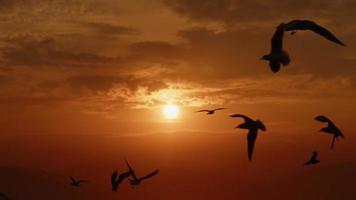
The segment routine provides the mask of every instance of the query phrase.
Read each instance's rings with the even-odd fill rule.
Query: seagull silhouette
[[[207,112],[207,115],[211,115],[215,114],[215,111],[227,109],[228,108],[215,108],[217,109],[209,110],[199,110],[195,112]]]
[[[315,116],[315,120],[320,121],[318,122],[328,123],[328,126],[320,129],[319,131],[334,135],[333,136],[333,139],[331,145],[331,149],[333,149],[334,148],[335,140],[339,138],[340,137],[344,138],[344,136],[342,132],[336,127],[332,121],[325,116],[321,115],[320,115],[316,117]]]
[[[71,176],[69,177],[71,181],[71,185],[75,187],[78,187],[82,184],[81,183],[89,182],[86,180],[77,180],[73,177]]]
[[[1,192],[0,193],[0,200],[10,200],[10,198],[5,194]]]
[[[330,32],[330,31],[314,22],[309,20],[300,20],[296,19],[298,20],[293,20],[287,23],[281,25],[285,31],[292,31],[291,34],[295,34],[297,30],[309,30],[314,32],[333,42],[334,42],[343,46],[345,46],[345,44],[343,43]]]
[[[283,50],[283,41],[284,31],[283,24],[282,24],[277,27],[277,28],[272,38],[271,43],[271,49],[270,54],[265,55],[260,59],[269,61],[269,65],[272,71],[273,72],[277,73],[280,69],[281,64],[285,66],[289,64],[290,60],[289,56],[287,52]]]
[[[266,131],[266,127],[265,126],[260,120],[256,120],[256,121],[244,115],[238,114],[232,114],[234,115],[230,115],[230,117],[240,117],[244,119],[244,123],[241,124],[235,127],[235,128],[248,129],[249,131],[247,136],[248,148],[248,158],[251,162],[254,149],[255,142],[257,138],[258,132],[258,130]]]
[[[319,163],[320,162],[317,158],[318,154],[315,150],[312,154],[312,155],[309,161],[305,162],[304,165],[314,165]]]
[[[139,185],[141,182],[142,181],[149,178],[154,176],[155,175],[160,171],[158,170],[156,170],[149,174],[143,177],[139,178],[136,175],[134,171],[129,164],[127,160],[125,160],[126,163],[129,170],[131,174],[133,179],[128,179],[130,180],[130,184],[133,186],[135,185]]]
[[[117,192],[119,186],[124,180],[126,178],[130,176],[131,176],[131,174],[128,170],[128,172],[121,173],[120,176],[116,170],[112,173],[111,179],[112,191]]]

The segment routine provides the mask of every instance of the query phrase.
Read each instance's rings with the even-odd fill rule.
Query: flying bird
[[[131,174],[128,170],[128,172],[121,173],[120,176],[116,170],[112,173],[111,179],[112,191],[117,192],[119,185],[123,182],[125,178],[127,178],[132,175]]]
[[[331,145],[331,149],[333,149],[335,143],[336,142],[334,141],[340,137],[344,138],[344,136],[342,132],[337,128],[331,120],[324,116],[320,115],[316,117],[315,116],[315,120],[320,121],[318,122],[328,123],[328,126],[320,129],[320,130],[318,131],[323,132],[334,135],[333,136],[333,139]]]
[[[297,33],[295,32],[298,30],[309,30],[314,32],[333,42],[334,42],[343,46],[345,46],[345,44],[343,43],[330,32],[330,31],[314,22],[309,20],[293,20],[289,22],[284,24],[283,22],[282,26],[285,31],[292,31],[291,34]]]
[[[217,109],[209,110],[199,110],[195,112],[206,112],[207,115],[211,115],[215,114],[215,111],[228,109],[226,108],[215,108]]]
[[[312,155],[309,161],[305,162],[304,165],[314,165],[319,163],[320,162],[317,158],[318,154],[315,150],[312,154]]]
[[[139,185],[141,182],[142,181],[151,177],[155,176],[159,171],[160,170],[156,170],[149,174],[143,177],[139,178],[136,175],[134,171],[129,164],[127,160],[125,160],[125,161],[130,172],[133,179],[128,179],[130,180],[130,184],[134,186],[135,185]]]
[[[71,185],[75,187],[78,187],[82,184],[81,183],[89,182],[86,180],[77,180],[73,177],[71,176],[69,177],[71,181]]]
[[[285,66],[289,64],[290,62],[290,58],[287,52],[283,50],[283,43],[284,29],[283,24],[282,24],[277,27],[277,28],[272,38],[271,43],[271,49],[270,54],[265,55],[260,59],[269,61],[269,65],[272,71],[276,73],[280,70],[281,65]]]
[[[230,115],[230,117],[240,117],[244,119],[244,123],[241,124],[235,127],[235,128],[248,129],[249,131],[247,136],[248,148],[248,158],[251,162],[254,149],[255,142],[257,138],[258,132],[258,130],[266,131],[266,128],[264,124],[259,120],[253,120],[250,118],[244,115],[238,114],[232,114],[234,115]]]

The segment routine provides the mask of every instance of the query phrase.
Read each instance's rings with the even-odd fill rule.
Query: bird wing
[[[198,112],[210,112],[210,110],[197,110],[199,111],[195,111]]]
[[[116,170],[112,173],[111,178],[111,183],[115,183],[118,175],[118,173]]]
[[[135,180],[139,179],[136,177],[138,176],[136,176],[134,171],[129,164],[127,160],[125,160],[126,163],[130,173]]]
[[[250,118],[244,115],[240,114],[232,114],[234,115],[230,115],[230,117],[235,117],[233,118],[238,117],[239,117],[243,118],[245,122],[252,122],[254,121]]]
[[[292,20],[292,21],[284,25],[285,29],[285,30],[289,31],[298,30],[309,30],[314,32],[318,34],[331,41],[344,46],[346,45],[343,43],[330,32],[330,31],[314,22],[309,20]]]
[[[274,53],[280,53],[282,51],[283,47],[283,43],[284,29],[280,26],[278,26],[272,38],[271,43],[271,52]]]
[[[155,171],[145,176],[140,178],[140,182],[141,181],[145,179],[147,179],[155,175],[159,172],[159,170],[155,170]]]
[[[214,111],[227,109],[228,108],[217,108],[215,109],[214,110]]]
[[[77,183],[77,182],[74,177],[71,176],[69,177],[72,183]]]
[[[324,122],[331,123],[333,124],[331,120],[325,116],[321,115],[317,116],[316,115],[315,120],[316,120],[320,122],[323,122],[326,123]]]
[[[257,138],[257,129],[251,129],[248,134],[247,138],[248,146],[248,156],[250,162],[252,159],[252,157],[254,149],[255,142]]]
[[[126,178],[130,176],[131,176],[131,172],[129,171],[127,172],[122,173],[119,175],[118,182],[119,184]]]

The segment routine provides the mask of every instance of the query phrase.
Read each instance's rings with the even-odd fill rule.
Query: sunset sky
[[[356,170],[349,170],[349,166],[356,166],[356,125],[354,121],[356,106],[356,2],[351,0],[268,0],[21,0],[0,0],[0,156],[1,166],[10,166],[10,169],[42,170],[67,178],[69,174],[99,179],[99,183],[87,184],[91,187],[105,188],[104,183],[114,168],[125,170],[124,157],[132,161],[139,172],[143,173],[159,168],[161,173],[136,189],[125,186],[121,195],[131,199],[194,199],[247,199],[247,192],[263,186],[261,180],[275,181],[280,178],[284,180],[311,172],[300,166],[308,158],[313,150],[319,150],[324,162],[317,174],[328,174],[328,170],[343,168],[356,176]],[[277,25],[294,19],[310,19],[326,27],[345,43],[346,47],[334,44],[311,32],[298,32],[294,35],[285,34],[284,47],[291,56],[291,63],[276,74],[271,72],[266,62],[259,59],[270,50],[270,41]],[[233,128],[242,121],[227,116],[234,113],[241,113],[263,121],[267,127],[267,132],[261,134],[257,140],[254,164],[248,163],[246,155],[246,131]],[[317,132],[324,125],[313,120],[319,114],[328,115],[345,134],[346,138],[337,142],[334,151],[329,150],[331,137]],[[228,108],[210,116],[194,111],[218,107]],[[164,114],[166,105],[174,105],[178,112],[176,117]],[[115,199],[115,194],[100,188],[98,194]],[[315,198],[334,199],[333,194],[320,194]],[[0,176],[6,172],[0,167]],[[281,160],[277,164],[276,154]]]

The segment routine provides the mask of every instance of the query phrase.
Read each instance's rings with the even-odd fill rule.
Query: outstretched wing
[[[89,182],[88,180],[79,180],[78,183],[82,183]]]
[[[245,123],[249,122],[253,122],[254,121],[250,118],[244,115],[240,114],[234,114],[229,116],[235,118],[236,117],[240,117],[244,119]]]
[[[127,160],[125,160],[126,163],[130,173],[135,180],[139,179],[136,177],[138,176],[136,176],[134,171],[129,164]]]
[[[257,138],[257,129],[251,129],[248,134],[247,138],[248,146],[248,156],[250,162],[252,159],[252,157],[254,149],[255,142]]]
[[[210,110],[197,110],[199,111],[195,111],[198,112],[210,112]]]
[[[326,116],[320,115],[318,116],[316,116],[315,119],[316,120],[320,122],[328,123],[332,123],[332,121],[328,118]]]
[[[155,171],[139,179],[141,180],[141,181],[145,179],[147,179],[156,175],[157,173],[158,175],[159,170],[155,170]]]
[[[76,184],[77,182],[74,177],[71,176],[69,177],[71,181],[74,185],[75,182]]]
[[[343,43],[337,38],[331,32],[325,28],[319,25],[312,21],[308,20],[292,20],[292,21],[284,25],[285,29],[285,30],[289,31],[298,30],[310,30],[318,34],[331,41],[344,46],[346,45]]]
[[[214,109],[214,111],[223,110],[228,109],[226,108],[218,108]]]
[[[131,176],[131,172],[129,171],[127,172],[125,172],[121,174],[120,175],[118,179],[118,182],[119,184],[122,183],[123,180],[128,177]]]
[[[278,26],[272,38],[271,43],[271,52],[274,53],[278,53],[282,52],[283,46],[283,42],[284,30],[281,25],[279,26]]]
[[[112,173],[111,178],[111,182],[112,184],[115,183],[118,175],[118,172],[116,170]]]

